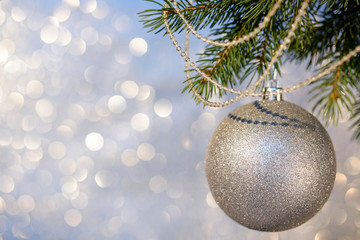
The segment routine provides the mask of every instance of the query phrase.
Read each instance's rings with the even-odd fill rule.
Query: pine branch
[[[252,80],[263,73],[267,64],[275,50],[279,47],[280,41],[276,43],[273,39],[278,37],[278,33],[274,34],[275,28],[278,22],[274,20],[260,35],[262,36],[246,43],[235,46],[231,46],[226,48],[207,46],[199,61],[202,70],[211,78],[220,82],[225,86],[232,87],[249,80],[247,86],[249,86]],[[268,1],[260,1],[248,4],[247,9],[243,8],[239,15],[241,16],[235,16],[234,20],[229,22],[220,28],[214,30],[212,35],[217,37],[216,41],[224,41],[237,39],[242,36],[252,31],[262,20],[273,6],[274,2]],[[210,98],[214,94],[221,96],[227,93],[226,92],[216,89],[205,81],[201,76],[197,75],[192,79],[196,88],[206,99]],[[254,22],[254,17],[248,12],[254,12],[261,17]],[[281,61],[274,66],[279,70]],[[184,89],[189,91],[189,85]],[[245,19],[242,15],[248,16]],[[227,34],[224,36],[224,31]]]
[[[353,139],[360,139],[360,95],[359,93],[359,97],[355,105],[352,113],[351,120],[354,120],[354,123],[352,124],[351,129],[354,129]]]
[[[346,74],[342,70],[343,67],[339,66],[333,74],[322,79],[320,84],[316,87],[311,90],[312,93],[316,93],[311,100],[315,100],[316,98],[316,103],[313,108],[313,112],[317,111],[317,115],[322,117],[326,124],[327,125],[331,123],[337,124],[342,117],[342,109],[345,108],[350,112],[356,100],[354,96]]]
[[[302,62],[307,62],[309,68],[316,68],[315,73],[322,71],[360,44],[360,0],[311,0],[310,5],[302,18],[301,26],[296,31],[292,42],[287,50],[275,65],[277,72],[281,74],[280,68],[283,60]],[[274,52],[282,42],[301,6],[302,0],[284,0],[274,16],[266,27],[254,38],[242,44],[225,48],[207,45],[196,63],[207,75],[224,86],[245,89],[264,72],[266,66]],[[178,4],[183,14],[196,31],[206,28],[210,29],[210,38],[221,42],[234,40],[253,31],[262,21],[277,0],[261,0],[257,1],[241,0],[195,0],[192,5],[186,0],[180,0]],[[360,56],[357,55],[330,74],[317,81],[311,91],[315,102],[313,110],[324,119],[326,123],[337,123],[341,117],[344,109],[351,111],[354,107],[356,100],[355,96],[359,95],[360,83]],[[171,30],[177,33],[183,32],[186,28],[181,19],[175,13],[173,7],[163,8],[165,2],[171,6],[168,0],[147,0],[159,5],[159,9],[146,10],[140,13],[141,21],[151,31],[167,33],[163,26],[162,11],[167,11]],[[214,95],[221,97],[227,93],[217,89],[200,75],[195,73],[192,78],[193,86],[207,100]],[[355,109],[353,113],[353,120],[360,115]],[[183,91],[191,91],[187,84]]]

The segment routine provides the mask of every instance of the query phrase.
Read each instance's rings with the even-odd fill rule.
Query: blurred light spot
[[[92,12],[92,16],[97,19],[103,19],[107,17],[109,13],[109,8],[105,1],[99,1],[98,0],[96,9],[93,11]]]
[[[182,144],[184,149],[189,150],[191,145],[190,139],[188,138],[182,140]]]
[[[54,16],[59,22],[63,22],[67,20],[70,16],[71,15],[71,11],[69,7],[65,5],[62,5],[57,8],[56,8],[54,12]]]
[[[116,62],[123,65],[129,64],[131,62],[132,58],[131,54],[126,51],[125,51],[121,49],[117,49],[114,54]]]
[[[13,59],[15,60],[9,61],[7,62],[4,67],[4,73],[10,77],[14,76],[18,76],[27,71],[27,69],[26,65],[23,60],[16,58]]]
[[[155,113],[160,117],[167,117],[171,114],[172,110],[172,105],[170,101],[166,99],[160,99],[155,103],[154,108]]]
[[[137,154],[137,152],[133,149],[127,149],[123,151],[121,155],[121,160],[124,165],[128,167],[136,166],[139,161]]]
[[[41,65],[42,64],[47,62],[48,60],[48,54],[46,52],[39,50],[35,51],[34,51],[31,56],[31,60],[30,58],[27,65],[32,69],[36,69],[40,67]]]
[[[67,148],[66,150],[66,146],[62,142],[58,141],[53,141],[55,142],[50,143],[48,148],[48,152],[51,157],[55,159],[59,159],[63,158],[66,154]]]
[[[112,42],[112,38],[109,36],[105,34],[101,34],[99,37],[99,43],[105,47],[107,47],[107,50],[110,50],[111,48]]]
[[[129,44],[129,49],[132,54],[136,56],[140,56],[144,55],[147,51],[148,48],[147,43],[144,39],[140,38],[135,38],[131,40]]]
[[[334,187],[334,191],[341,190],[344,188],[345,188],[347,181],[347,176],[342,173],[337,172],[336,175],[336,177]]]
[[[95,78],[97,70],[95,66],[90,66],[86,68],[84,72],[84,76],[86,81],[90,83],[92,83],[96,81],[96,78]]]
[[[136,113],[131,119],[131,126],[134,130],[139,131],[144,131],[148,129],[150,124],[150,122],[149,118],[146,114],[142,113]]]
[[[0,63],[2,63],[6,62],[9,56],[9,52],[8,51],[4,46],[0,45]]]
[[[74,176],[78,182],[81,182],[85,180],[86,178],[87,180],[88,174],[88,170],[84,168],[77,168],[76,172],[73,174],[73,178]]]
[[[59,30],[59,35],[57,41],[58,44],[62,46],[66,46],[70,43],[72,39],[72,35],[70,31],[67,29],[63,27],[60,27]]]
[[[345,210],[344,209],[336,208],[332,208],[330,212],[331,216],[331,221],[335,226],[339,226],[345,223],[347,219],[347,214]]]
[[[6,204],[3,198],[1,196],[0,198],[0,213],[3,213],[5,211],[6,205]]]
[[[104,139],[102,135],[96,132],[91,132],[93,133],[89,133],[86,137],[85,142],[87,148],[92,151],[96,151],[101,150],[104,144]]]
[[[99,114],[99,112],[93,109],[88,109],[87,116],[87,120],[91,122],[99,122],[102,118],[103,116]]]
[[[84,13],[90,13],[94,11],[97,7],[97,3],[96,0],[88,0],[84,2],[82,1],[80,8]]]
[[[62,137],[69,139],[71,139],[74,135],[73,129],[69,126],[65,124],[61,125],[56,128],[57,135],[58,134]]]
[[[218,208],[218,204],[217,206],[216,202],[213,197],[211,193],[212,192],[209,192],[206,197],[206,202],[208,205],[209,206],[212,208]]]
[[[136,97],[139,91],[139,89],[137,83],[133,81],[128,80],[128,81],[123,82],[121,85],[120,90],[123,96],[127,98],[131,99]]]
[[[315,236],[315,240],[330,240],[334,239],[335,240],[335,238],[334,238],[332,233],[329,231],[325,229],[324,230],[320,230]]]
[[[13,137],[9,130],[5,129],[1,129],[0,132],[0,146],[7,146],[11,144],[12,142]]]
[[[17,201],[17,205],[18,204],[20,210],[26,213],[28,213],[35,209],[35,202],[33,198],[29,195],[21,195]]]
[[[169,214],[171,218],[172,219],[176,219],[180,217],[181,215],[181,211],[179,207],[175,205],[168,205],[166,208],[166,210]]]
[[[44,90],[44,86],[43,85],[40,81],[36,80],[30,80],[26,86],[26,94],[31,98],[38,98],[42,96]]]
[[[22,127],[24,131],[31,131],[35,129],[37,127],[38,123],[38,119],[37,117],[33,115],[28,115],[30,116],[25,116],[22,120]]]
[[[111,238],[112,237],[118,233],[123,223],[123,219],[122,221],[121,217],[112,217],[103,228],[100,229],[101,233],[107,238]]]
[[[73,159],[69,158],[65,158],[67,159],[62,159],[59,164],[59,170],[60,170],[62,174],[67,175],[72,175],[75,171],[77,167],[77,166],[76,162]]]
[[[344,164],[345,171],[349,174],[352,175],[358,175],[360,172],[360,158],[359,158],[355,156],[348,157]]]
[[[167,180],[162,176],[158,175],[153,177],[152,177],[149,182],[149,186],[151,191],[155,193],[160,193],[166,190],[167,184]]]
[[[137,149],[137,154],[140,159],[145,161],[149,161],[153,159],[155,155],[155,149],[152,144],[146,143],[142,143]]]
[[[9,20],[5,22],[4,26],[2,26],[2,30],[4,30],[6,31],[8,35],[16,36],[20,31],[21,25],[20,25],[16,22],[11,19],[11,15],[8,19]],[[9,10],[11,10],[10,9],[6,11],[6,14],[10,13],[9,14],[9,15],[11,14]],[[3,9],[5,9],[4,8],[3,4],[1,4]],[[11,7],[11,6],[12,5],[8,6]]]
[[[214,128],[216,124],[216,120],[215,116],[211,113],[207,112],[201,114],[198,120],[200,125],[205,129],[203,130],[212,129]]]
[[[78,197],[74,199],[71,200],[71,203],[74,208],[79,209],[83,209],[87,207],[88,203],[88,198],[87,194],[86,194],[82,192],[80,192]]]
[[[94,166],[94,160],[87,156],[82,156],[78,158],[77,161],[78,168],[84,168],[90,170],[92,170]]]
[[[78,0],[63,0],[65,3],[72,7],[79,7],[80,5],[80,1]]]
[[[31,150],[33,150],[39,148],[41,145],[41,136],[39,134],[33,133],[29,133],[24,136],[24,143],[25,147]]]
[[[4,121],[9,129],[16,130],[21,129],[21,120],[22,116],[20,112],[14,112],[16,113],[9,114],[8,113],[2,121]]]
[[[85,41],[79,38],[75,38],[71,41],[69,49],[70,53],[74,56],[80,56],[84,54],[86,50],[86,45]]]
[[[69,107],[68,114],[72,119],[77,120],[81,120],[85,118],[86,114],[86,113],[82,105],[78,104],[71,104]]]
[[[80,35],[82,39],[87,43],[85,44],[91,45],[95,45],[98,40],[98,33],[94,28],[90,27],[86,27],[81,31],[81,35]]]
[[[118,95],[113,95],[108,101],[108,107],[111,112],[116,113],[122,113],[126,108],[126,101],[122,96]]]
[[[351,188],[346,192],[345,197],[345,202],[350,206],[355,208],[360,211],[360,190],[356,188]]]
[[[156,154],[156,155],[150,163],[151,163],[150,166],[153,170],[157,170],[157,171],[165,169],[165,168],[167,164],[167,160],[165,155],[163,154]]]
[[[24,148],[24,140],[23,136],[15,135],[13,135],[13,140],[11,144],[11,145],[14,149],[19,150]]]
[[[359,188],[360,184],[360,178],[357,178],[353,180],[350,182],[349,182],[347,186],[349,187],[347,188],[356,187],[354,188]]]
[[[15,216],[20,214],[20,211],[16,200],[13,196],[9,196],[9,197],[5,199],[6,205],[6,212],[10,215]]]
[[[88,113],[87,114],[87,120],[91,122],[99,122],[102,118],[102,116],[97,113],[99,112],[92,110],[94,109],[89,109]]]
[[[30,219],[29,215],[22,215],[18,221],[19,221],[17,224],[12,226],[11,229],[12,236],[16,238],[17,239],[30,239],[33,233],[32,231],[27,228],[24,228],[30,223]]]
[[[71,209],[67,211],[66,211],[64,215],[64,219],[66,223],[67,224],[72,227],[77,227],[82,221],[82,215],[80,211],[79,210]]]
[[[269,240],[280,240],[279,235],[279,233],[275,232],[271,233],[269,233]],[[228,223],[227,226],[229,227]]]
[[[9,53],[8,49],[4,45],[0,43],[0,63],[4,63],[8,60],[9,54]]]
[[[27,16],[27,15],[26,11],[18,7],[14,6],[11,10],[11,16],[13,20],[17,22],[21,22],[25,20]]]
[[[144,101],[150,98],[153,94],[152,92],[154,91],[151,86],[145,85],[144,85],[140,87],[139,92],[137,98],[138,100],[143,101]]]
[[[1,25],[5,22],[6,18],[6,14],[3,10],[2,12],[2,9],[0,9],[0,25]]]
[[[8,98],[9,108],[12,109],[16,108],[20,109],[24,104],[24,99],[23,95],[17,92],[13,92],[9,94]]]
[[[122,32],[126,30],[129,26],[130,20],[128,16],[124,15],[120,15],[113,19],[112,23],[114,27],[117,31]]]
[[[0,176],[0,191],[4,193],[10,193],[14,190],[15,184],[13,178],[9,176],[3,175],[4,176]]]
[[[113,184],[114,178],[111,172],[106,170],[101,170],[97,172],[95,176],[95,181],[98,186],[102,188],[110,187]]]
[[[69,194],[73,193],[78,190],[78,184],[75,178],[71,177],[65,177],[60,181],[62,182],[61,187],[61,189],[64,194]]]
[[[51,117],[54,113],[55,110],[53,105],[49,100],[45,99],[41,99],[37,101],[35,105],[35,110],[39,117],[43,118],[47,118]]]
[[[41,40],[45,43],[49,44],[54,43],[57,39],[59,34],[58,27],[55,26],[51,24],[47,24],[49,25],[45,25],[41,30],[40,35]]]
[[[26,151],[25,155],[27,159],[31,162],[36,162],[40,161],[43,157],[43,152],[42,148],[38,148],[34,150],[30,150]]]
[[[102,117],[105,117],[110,115],[110,112],[108,106],[109,97],[107,96],[103,96],[105,97],[100,98],[96,104],[95,106],[95,110],[98,115]]]
[[[183,186],[180,181],[178,182],[171,182],[171,183],[167,185],[167,189],[166,190],[167,196],[173,199],[178,199],[182,196],[183,196],[184,191]]]
[[[354,223],[357,228],[360,228],[360,216],[358,213],[356,217],[355,215],[355,218]]]

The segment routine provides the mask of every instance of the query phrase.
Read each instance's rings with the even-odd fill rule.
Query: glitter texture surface
[[[222,210],[235,221],[251,229],[263,231],[281,231],[297,227],[311,218],[319,211],[329,197],[335,181],[336,169],[335,153],[330,137],[319,121],[312,115],[297,105],[284,101],[271,101],[263,100],[250,103],[238,108],[227,116],[217,127],[210,140],[206,155],[205,166],[206,174],[212,195]]]

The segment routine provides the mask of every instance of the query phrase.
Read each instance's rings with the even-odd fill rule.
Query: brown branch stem
[[[200,5],[198,6],[190,7],[178,10],[180,11],[178,12],[188,12],[201,9],[208,8],[213,8],[216,6],[214,5]],[[176,14],[175,10],[173,9],[169,9],[165,10],[166,12],[166,14],[170,15],[172,14]]]
[[[340,80],[340,78],[341,66],[338,66],[336,70],[335,76],[334,79],[331,84],[333,88],[332,92],[331,92],[329,101],[332,102],[336,101],[339,97],[338,88],[337,89],[338,83]]]

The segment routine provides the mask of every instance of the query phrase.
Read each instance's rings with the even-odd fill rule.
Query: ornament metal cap
[[[264,91],[263,98],[265,100],[269,100],[282,101],[283,99],[282,94],[281,92],[282,88],[272,87],[265,87],[263,93]],[[275,92],[277,93],[272,93]]]
[[[279,81],[277,78],[277,74],[276,70],[274,65],[271,71],[269,76],[270,78],[267,83],[267,87],[264,88],[263,93],[263,99],[265,100],[269,100],[282,101],[282,94],[281,92],[282,88],[279,88]]]

